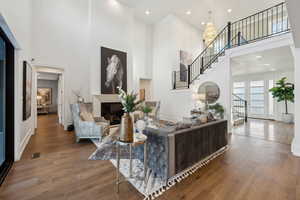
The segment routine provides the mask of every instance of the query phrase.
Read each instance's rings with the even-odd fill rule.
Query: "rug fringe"
[[[175,184],[180,182],[197,171],[199,169],[205,166],[211,161],[222,154],[226,151],[228,150],[228,145],[209,156],[201,161],[197,163],[191,167],[178,174],[173,177],[167,182],[166,186],[163,186],[154,192],[149,195],[145,196],[144,200],[153,200],[160,196],[165,192],[175,185]]]

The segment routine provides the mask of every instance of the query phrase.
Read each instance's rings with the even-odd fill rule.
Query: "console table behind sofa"
[[[210,155],[216,152],[227,145],[227,120],[219,120],[190,128],[177,131],[169,129],[155,129],[149,128],[144,132],[148,137],[147,144],[148,142],[148,167],[158,176],[166,180],[188,168]],[[141,147],[136,149],[138,157],[143,161],[143,147]]]

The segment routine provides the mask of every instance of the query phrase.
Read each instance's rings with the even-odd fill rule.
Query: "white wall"
[[[179,51],[184,50],[191,53],[195,57],[197,56],[202,48],[202,39],[200,31],[188,24],[184,22],[175,16],[170,15],[154,26],[153,47],[153,94],[154,100],[161,101],[161,118],[169,120],[180,120],[184,116],[188,116],[193,104],[191,97],[191,92],[188,90],[176,91],[172,91],[172,71],[179,70],[180,57],[179,56]]]
[[[113,0],[106,0],[104,1],[92,1],[91,11],[91,29],[90,52],[91,69],[90,73],[91,91],[92,94],[100,94],[100,65],[101,61],[100,54],[100,49],[102,46],[122,51],[127,53],[127,70],[128,90],[138,90],[139,79],[144,78],[151,79],[152,53],[152,26],[140,21],[134,17],[133,10]]]
[[[295,78],[295,114],[294,118],[295,122],[294,133],[295,135],[292,144],[292,150],[293,154],[300,157],[300,82],[299,78],[300,74],[300,48],[292,48],[295,60],[295,70],[294,74]]]
[[[231,74],[230,61],[230,57],[227,55],[224,56],[219,58],[217,63],[214,63],[211,69],[207,70],[204,74],[199,77],[199,79],[194,82],[192,86],[192,91],[196,94],[200,85],[207,81],[216,83],[219,86],[220,90],[220,96],[217,102],[223,106],[225,110],[225,117],[228,121],[228,130],[230,133],[231,129],[231,95],[232,81]]]
[[[293,37],[296,48],[299,48],[300,46],[300,20],[299,22],[300,15],[299,10],[300,4],[299,0],[286,0],[287,4],[287,8],[289,17],[289,21],[290,21],[293,32]]]
[[[33,51],[32,56],[35,60],[34,65],[39,66],[56,67],[64,69],[65,83],[65,89],[66,115],[64,124],[66,125],[71,122],[71,117],[68,104],[75,102],[75,96],[72,91],[81,91],[81,95],[88,101],[90,100],[90,86],[88,81],[90,76],[89,59],[89,0],[50,0],[33,0]]]
[[[269,80],[274,80],[274,84],[280,79],[284,77],[287,77],[287,81],[293,83],[294,83],[294,71],[278,71],[270,72],[255,74],[245,74],[247,75],[234,76],[233,79],[234,82],[246,82],[262,80],[268,81]],[[274,119],[280,121],[282,120],[282,115],[285,111],[285,106],[283,102],[278,102],[274,99],[274,115],[272,116],[264,115],[263,118],[267,118]],[[294,103],[289,102],[288,105],[288,112],[294,114]],[[266,98],[266,101],[268,105],[268,98]]]
[[[132,43],[133,45],[133,55],[134,53],[133,62],[133,72],[135,76],[133,77],[135,86],[134,89],[136,90],[140,89],[138,88],[139,80],[142,79],[152,79],[152,75],[153,53],[153,26],[151,25],[147,25],[138,19],[136,17],[134,20],[134,30]]]
[[[22,85],[23,63],[22,65],[23,60],[30,61],[32,47],[31,43],[32,35],[32,4],[31,0],[21,0],[23,1],[15,0],[0,0],[0,12],[7,24],[18,44],[20,48],[16,50],[15,55],[15,159],[19,161],[21,153],[24,149],[26,144],[34,130],[33,128],[34,124],[34,117],[32,113],[31,117],[26,121],[22,122]]]

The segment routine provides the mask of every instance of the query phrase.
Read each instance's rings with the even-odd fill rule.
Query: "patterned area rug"
[[[137,159],[135,159],[136,157],[133,153],[133,165],[132,172],[133,178],[127,178],[130,183],[142,194],[146,197],[159,190],[163,186],[167,184],[160,178],[155,177],[151,170],[148,170],[146,178],[146,181],[144,181],[144,163]],[[90,156],[89,160],[110,160],[115,167],[117,167],[116,156],[116,146],[115,142],[110,142],[106,144],[102,144],[96,139],[92,139],[93,143],[99,148]],[[120,170],[121,174],[125,177],[129,177],[129,162],[130,164],[129,155],[129,148],[124,146],[120,146]]]
[[[168,182],[164,181],[160,178],[155,177],[154,173],[151,173],[151,170],[147,170],[146,181],[143,180],[144,172],[144,168],[143,163],[139,160],[133,154],[133,166],[132,170],[133,178],[127,179],[139,192],[145,196],[144,200],[152,200],[156,198],[162,194],[167,190],[176,184],[195,172],[195,171],[209,163],[212,160],[226,151],[228,147],[224,147],[217,152],[210,156],[204,159],[193,166],[180,173],[168,180]],[[116,167],[117,166],[116,157],[116,144],[111,140],[103,140],[100,144],[99,140],[92,139],[93,143],[97,146],[97,150],[90,156],[89,160],[110,160],[112,164]],[[125,177],[129,177],[129,155],[128,148],[124,146],[121,146],[120,151],[121,156],[120,165],[120,170],[121,174]]]

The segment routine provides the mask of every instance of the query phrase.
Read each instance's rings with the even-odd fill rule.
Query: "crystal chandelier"
[[[206,26],[203,34],[203,38],[205,42],[206,47],[207,46],[214,40],[217,35],[217,31],[215,26],[212,22],[211,16],[212,12],[212,11],[207,12],[209,13],[209,22],[206,23]]]

